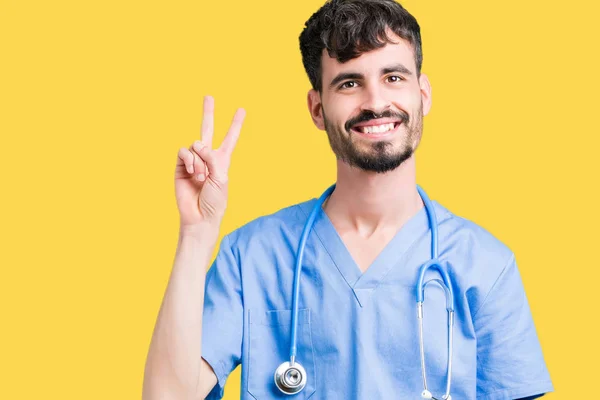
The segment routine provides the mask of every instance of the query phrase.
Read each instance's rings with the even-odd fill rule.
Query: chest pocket
[[[292,310],[276,310],[264,312],[250,311],[249,339],[248,391],[256,400],[271,399],[308,399],[315,393],[316,379],[314,352],[312,341],[310,314],[310,309],[300,309],[298,313],[297,344],[297,352],[296,361],[303,366],[307,374],[307,380],[306,385],[302,391],[293,395],[285,395],[275,386],[274,375],[275,371],[280,364],[289,360],[291,321]]]

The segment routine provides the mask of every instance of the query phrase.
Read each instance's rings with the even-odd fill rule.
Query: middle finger
[[[210,148],[212,148],[212,144],[214,127],[214,98],[211,96],[205,96],[204,99],[203,113],[203,117],[201,131],[201,141],[205,144]]]

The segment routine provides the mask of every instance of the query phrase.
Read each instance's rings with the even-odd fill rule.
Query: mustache
[[[403,123],[409,121],[409,114],[403,111],[394,112],[390,110],[386,110],[379,114],[370,111],[366,111],[351,119],[346,122],[345,127],[346,131],[348,131],[355,125],[362,122],[384,118],[390,118],[401,119]]]

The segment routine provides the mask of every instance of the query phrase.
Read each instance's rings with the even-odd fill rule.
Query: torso
[[[299,400],[376,399],[416,398],[423,388],[420,361],[419,332],[415,300],[415,286],[421,266],[431,258],[431,244],[427,215],[423,209],[407,222],[391,240],[390,227],[365,238],[352,229],[338,230],[324,213],[318,213],[313,229],[307,239],[298,294],[297,359],[306,370],[308,378],[306,388],[294,397]],[[214,349],[214,362],[226,373],[235,367],[235,361],[242,361],[241,399],[288,399],[275,387],[273,375],[278,365],[289,358],[293,291],[297,251],[304,225],[317,199],[313,199],[268,218],[261,218],[228,236],[225,249],[208,273],[203,328],[203,349]],[[504,270],[511,255],[510,250],[490,234],[468,221],[457,217],[435,202],[439,229],[440,253],[454,287],[456,313],[453,340],[452,394],[456,399],[475,400],[481,387],[478,371],[478,344],[472,311],[480,309],[490,289]],[[424,353],[427,364],[428,386],[435,395],[444,393],[447,373],[448,329],[445,293],[438,285],[431,285],[427,290],[424,312],[426,316]],[[549,382],[539,350],[533,349],[531,359],[539,359],[538,374],[518,382],[521,387]],[[497,326],[484,325],[484,331],[493,332],[504,322],[497,318]],[[518,299],[513,296],[504,299],[500,311]],[[223,318],[224,314],[244,319],[234,328],[234,319]],[[489,386],[495,386],[494,371],[489,369]],[[441,277],[434,271],[430,271],[425,279]],[[231,353],[223,349],[223,343],[230,343]],[[511,380],[516,375],[504,374],[503,378]],[[489,364],[496,368],[504,359]],[[234,301],[243,293],[243,302]],[[492,318],[488,313],[485,325]],[[518,275],[513,277],[520,286]]]

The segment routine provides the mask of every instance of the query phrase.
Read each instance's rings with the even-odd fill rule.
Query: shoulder
[[[479,254],[479,257],[489,257],[494,260],[498,260],[505,263],[514,255],[509,246],[487,229],[478,223],[466,217],[456,214],[438,202],[434,202],[438,216],[440,235],[440,241],[444,240],[453,245],[460,245],[462,250],[472,255]]]
[[[498,279],[509,269],[516,268],[515,256],[511,248],[489,230],[480,224],[464,216],[455,214],[439,203],[435,202],[439,225],[439,253],[441,258],[448,260],[452,268],[454,277],[462,288],[472,288],[471,294],[475,297],[471,300],[481,301]]]
[[[294,237],[299,235],[308,217],[310,210],[316,201],[316,198],[307,200],[290,205],[275,211],[272,213],[258,217],[242,225],[226,235],[233,248],[241,249],[246,248],[257,242],[271,242],[287,237]]]
[[[441,216],[439,226],[439,247],[440,257],[446,259],[449,263],[450,272],[453,279],[464,295],[474,316],[488,298],[490,293],[494,287],[499,287],[497,282],[506,281],[503,292],[517,295],[522,288],[520,283],[514,254],[508,245],[480,224],[463,216],[457,215],[436,202],[436,210]]]

